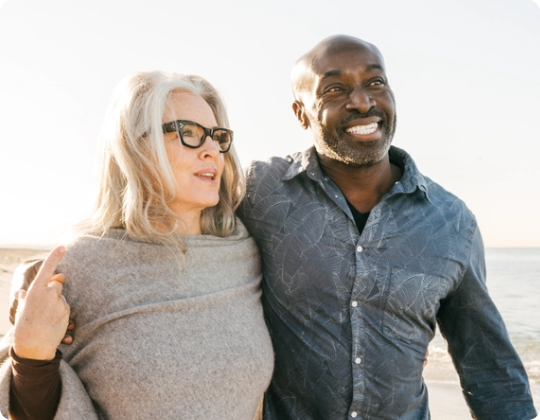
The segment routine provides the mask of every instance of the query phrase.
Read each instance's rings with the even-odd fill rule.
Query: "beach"
[[[22,249],[6,249],[0,248],[0,336],[3,336],[11,326],[9,319],[9,296],[11,279],[14,269],[22,262],[28,259],[34,258],[42,258],[47,255],[47,252],[42,250]]]
[[[438,334],[430,345],[430,354],[428,358],[428,364],[424,371],[424,378],[428,388],[431,414],[433,420],[448,420],[471,419],[468,409],[461,394],[458,380],[445,347],[443,339]],[[9,318],[9,295],[11,278],[13,271],[17,265],[26,259],[44,257],[47,253],[42,250],[20,249],[0,249],[0,336],[4,335],[10,327]],[[526,349],[522,350],[514,343],[524,362],[531,381],[531,388],[537,411],[540,411],[540,367],[537,360],[537,355],[532,358],[532,362],[528,362],[529,359],[522,354]]]

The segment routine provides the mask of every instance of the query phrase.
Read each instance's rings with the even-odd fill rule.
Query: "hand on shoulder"
[[[21,358],[40,360],[51,360],[55,357],[57,347],[64,338],[69,322],[70,307],[61,294],[65,278],[64,274],[55,274],[55,269],[65,253],[65,247],[57,246],[49,255],[40,266],[35,277],[32,281],[25,270],[25,280],[29,280],[28,284],[28,290],[18,290],[15,294],[15,299],[19,302],[16,309],[13,340],[13,350]],[[36,266],[30,266],[29,271],[35,270]]]

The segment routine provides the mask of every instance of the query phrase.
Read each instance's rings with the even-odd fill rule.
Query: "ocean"
[[[528,374],[535,405],[538,409],[540,405],[540,248],[486,248],[487,283],[488,289],[504,320],[511,340],[519,355]],[[446,350],[446,344],[438,332],[431,344],[426,375],[431,383],[448,384],[458,384],[458,379],[449,356]]]

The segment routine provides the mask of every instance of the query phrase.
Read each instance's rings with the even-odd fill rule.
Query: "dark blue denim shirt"
[[[314,149],[285,158],[274,158],[267,162],[254,162],[249,169],[247,195],[239,210],[239,215],[256,240],[262,252],[264,269],[263,304],[276,355],[274,376],[266,396],[265,419],[366,419],[430,419],[427,390],[422,377],[425,354],[438,322],[461,380],[464,395],[476,419],[532,419],[535,415],[527,377],[521,362],[510,342],[503,322],[486,289],[483,245],[475,218],[462,201],[419,173],[410,155],[392,146],[389,157],[402,165],[404,172],[402,177],[371,211],[363,233],[359,234],[343,194],[321,169]]]

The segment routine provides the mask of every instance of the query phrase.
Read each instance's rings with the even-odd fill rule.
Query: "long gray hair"
[[[166,154],[162,130],[162,119],[174,92],[187,92],[200,95],[212,109],[218,125],[228,129],[229,125],[225,105],[215,88],[202,77],[154,71],[150,72],[139,72],[126,77],[117,87],[105,122],[99,164],[98,194],[92,217],[80,226],[83,230],[103,234],[112,228],[123,228],[132,239],[160,243],[178,247],[185,250],[182,240],[178,233],[184,228],[183,223],[171,209],[169,204],[176,198],[175,179]],[[220,200],[216,206],[204,209],[201,216],[202,233],[224,237],[230,235],[235,227],[235,211],[245,192],[245,179],[233,145],[229,152],[224,154],[224,167],[219,194]]]

